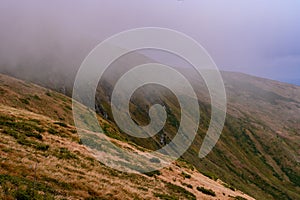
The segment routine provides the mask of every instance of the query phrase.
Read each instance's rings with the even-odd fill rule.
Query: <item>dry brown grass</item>
[[[41,134],[43,138],[41,142],[51,147],[46,151],[40,151],[28,146],[18,144],[14,138],[5,134],[0,130],[1,134],[0,143],[1,160],[0,165],[0,174],[23,178],[32,181],[36,178],[37,182],[51,188],[52,192],[51,195],[58,199],[64,198],[69,199],[85,199],[89,197],[100,197],[108,199],[157,199],[156,194],[164,194],[177,197],[165,183],[171,183],[183,187],[188,191],[192,193],[199,199],[215,199],[204,194],[196,190],[196,186],[202,186],[213,189],[216,193],[218,199],[229,199],[229,196],[241,196],[252,199],[240,192],[235,192],[226,188],[219,182],[213,181],[197,172],[186,168],[180,167],[175,163],[171,165],[172,171],[168,168],[161,170],[162,174],[158,176],[150,177],[144,175],[124,173],[111,169],[98,162],[93,156],[88,148],[80,144],[77,134],[74,134],[74,126],[68,125],[65,127],[57,124],[56,121],[44,116],[27,111],[1,105],[0,108],[0,115],[5,116],[24,121],[30,120],[39,121],[39,125],[43,127],[46,131]],[[146,153],[127,143],[112,139],[110,140],[126,149],[142,154]],[[65,149],[66,152],[75,156],[66,157],[58,155],[61,149]],[[191,179],[184,179],[181,174],[183,170],[191,175]],[[5,194],[0,188],[0,198],[8,198],[11,196]],[[16,190],[16,185],[11,183],[7,183],[11,190]],[[52,134],[47,131],[50,128],[54,129],[60,134]],[[193,185],[193,189],[185,187],[184,183]],[[34,171],[34,167],[37,163],[36,177]],[[26,185],[21,186],[26,188]],[[38,192],[43,193],[43,191]]]
[[[232,191],[223,186],[221,181],[216,182],[182,164],[174,163],[169,167],[162,169],[160,175],[151,176],[133,173],[124,173],[108,168],[95,159],[91,150],[81,144],[73,123],[71,108],[71,99],[65,96],[30,83],[22,81],[0,74],[0,116],[7,117],[19,122],[32,123],[44,130],[40,133],[43,139],[23,136],[29,144],[18,142],[17,138],[5,133],[4,129],[0,127],[0,181],[0,199],[14,199],[16,191],[23,191],[34,186],[38,196],[46,194],[49,199],[86,199],[90,197],[97,197],[101,199],[156,199],[163,197],[182,199],[192,198],[194,194],[197,199],[229,199],[235,196],[241,196],[252,199],[238,191]],[[118,146],[129,151],[142,155],[147,159],[151,159],[148,150],[134,144],[126,142],[114,124],[98,116],[99,123],[102,127],[106,127],[104,131],[110,136],[109,140]],[[203,194],[196,189],[199,185],[214,190],[218,196],[214,197]],[[40,150],[29,143],[49,145],[48,149]],[[102,155],[108,159],[116,161],[121,158],[111,156],[102,152]],[[182,176],[183,171],[191,175],[188,179]],[[189,189],[188,185],[194,187]],[[19,134],[23,134],[22,129]]]

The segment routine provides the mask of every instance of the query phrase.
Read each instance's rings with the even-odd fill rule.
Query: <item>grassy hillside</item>
[[[64,122],[72,124],[73,122],[71,103],[71,99],[61,94],[41,87],[37,85],[33,84],[29,82],[25,82],[17,79],[0,74],[0,96],[1,94],[0,102],[1,104],[20,109],[31,111],[38,114],[44,115],[50,117],[55,120],[64,121]]]
[[[300,199],[300,151],[300,87],[237,73],[223,72],[228,100],[228,110],[226,122],[221,138],[212,152],[205,158],[201,160],[197,156],[209,123],[210,113],[209,97],[203,81],[191,69],[177,69],[191,80],[199,98],[201,121],[197,136],[193,144],[182,158],[193,164],[202,172],[210,177],[223,179],[234,188],[240,189],[258,199]],[[167,141],[171,141],[177,130],[180,117],[180,108],[175,96],[165,88],[153,85],[143,87],[137,90],[131,99],[130,106],[132,117],[138,124],[143,125],[149,123],[148,111],[151,105],[158,103],[166,106],[168,114],[167,123],[163,130],[167,137]],[[115,73],[113,76],[107,72],[106,77],[115,77],[106,81],[102,81],[99,85],[99,95],[103,99],[99,102],[109,115],[109,119],[113,120],[109,107],[109,101],[113,86],[118,78]],[[130,137],[124,134],[127,139],[146,148],[153,149],[161,148],[158,136],[148,139],[141,139]]]
[[[199,77],[195,76],[194,72],[187,69],[180,69],[190,79],[198,95],[201,112],[201,121],[197,136],[189,150],[181,158],[194,165],[198,171],[213,180],[219,179],[227,183],[222,185],[232,190],[238,189],[258,199],[300,199],[300,163],[300,134],[300,87],[236,73],[223,73],[228,100],[228,111],[225,126],[220,139],[213,151],[205,158],[200,160],[197,156],[209,123],[210,113],[209,97],[202,81],[198,81]],[[2,85],[0,91],[4,94],[1,103],[18,109],[24,109],[47,116],[54,120],[59,121],[72,125],[72,117],[70,107],[70,99],[62,95],[37,86],[1,75]],[[141,125],[149,123],[148,113],[149,107],[155,103],[166,105],[168,115],[167,123],[163,130],[166,134],[167,142],[173,138],[178,128],[180,114],[178,102],[173,94],[164,88],[153,88],[153,86],[146,86],[135,93],[130,104],[131,113],[134,120]],[[148,149],[156,149],[161,148],[158,136],[147,139],[137,139],[119,131],[113,121],[113,117],[110,110],[109,101],[114,83],[118,78],[118,74],[106,75],[112,79],[102,81],[99,86],[97,104],[101,105],[102,113],[108,114],[108,119],[99,118],[108,136],[130,144],[136,144]],[[192,193],[197,194],[201,189],[194,186]]]
[[[38,86],[5,76],[0,74],[0,89],[1,93],[0,108],[0,199],[252,199],[251,197],[232,188],[220,180],[214,180],[200,173],[190,164],[182,160],[176,161],[166,168],[155,172],[146,174],[124,173],[108,168],[96,160],[92,151],[86,147],[82,145],[75,128],[72,124],[71,102],[70,98]],[[106,127],[106,135],[111,136],[110,140],[122,147],[142,154],[146,150],[127,141],[113,123],[99,117],[100,123]]]

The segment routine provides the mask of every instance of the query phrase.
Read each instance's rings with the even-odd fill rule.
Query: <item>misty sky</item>
[[[23,66],[25,71],[27,66],[55,68],[78,67],[89,51],[104,39],[126,29],[149,26],[156,26],[174,29],[182,32],[194,38],[206,48],[220,69],[243,72],[274,79],[286,81],[292,81],[300,79],[300,1],[295,0],[213,0],[128,0],[15,0],[0,0],[0,67],[19,68]]]

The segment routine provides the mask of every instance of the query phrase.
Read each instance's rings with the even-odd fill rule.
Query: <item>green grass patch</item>
[[[35,141],[29,140],[23,137],[21,137],[17,139],[17,143],[19,143],[19,144],[34,148],[41,151],[46,151],[51,147],[47,144],[41,143]]]
[[[191,175],[187,173],[183,172],[180,174],[185,178],[190,179],[191,177]]]
[[[216,181],[217,179],[218,181],[218,177],[214,174],[211,172],[199,172],[201,173],[205,176],[211,179]]]
[[[24,104],[29,105],[30,103],[30,99],[25,98],[27,99],[23,98],[19,98],[20,102]]]
[[[157,197],[162,200],[177,200],[180,198],[173,196],[172,196],[165,194],[154,193],[154,196]]]
[[[30,96],[34,99],[37,100],[41,100],[41,99],[38,95],[34,94],[36,95]]]
[[[144,174],[150,177],[161,175],[161,172],[158,170],[153,170],[155,171],[145,172],[144,173]]]
[[[42,137],[40,134],[32,133],[33,132],[27,133],[21,133],[11,129],[7,128],[6,127],[3,131],[4,134],[11,136],[16,139],[19,144],[34,148],[38,150],[44,151],[48,150],[50,146],[46,144],[38,142],[31,140],[30,140],[26,137],[34,137],[38,139],[42,139]]]
[[[48,91],[45,93],[45,94],[50,97],[52,96],[52,93]]]
[[[66,109],[71,111],[72,109],[72,107],[68,105],[65,105],[65,107]]]
[[[184,197],[186,199],[192,200],[196,200],[196,196],[190,192],[185,189],[185,188],[175,185],[171,183],[165,182],[165,183],[167,187],[172,193],[173,194],[176,196],[180,197]]]
[[[59,159],[78,159],[77,155],[76,155],[71,152],[66,148],[58,148],[60,149],[56,149],[55,153],[54,151],[54,156],[58,158]]]
[[[27,200],[50,200],[54,199],[55,190],[48,185],[45,184],[37,181],[35,182],[29,179],[22,177],[13,176],[4,174],[0,174],[0,185],[3,191],[5,196],[8,199]],[[45,194],[41,194],[41,192],[43,193]]]
[[[182,185],[187,187],[188,188],[192,189],[194,187],[190,184],[184,183],[182,183]]]
[[[50,128],[47,130],[49,134],[55,135],[59,135],[59,132],[53,128]]]
[[[215,192],[213,190],[204,188],[205,187],[197,187],[197,190],[203,193],[204,194],[212,196],[216,196]]]
[[[236,189],[232,186],[226,183],[222,183],[223,186],[233,191],[236,191]]]
[[[13,130],[18,131],[22,133],[29,132],[36,132],[40,133],[45,132],[45,130],[37,125],[36,124],[35,122],[27,121],[16,121],[15,119],[2,117],[1,119],[0,117],[0,128],[8,127]]]
[[[282,167],[282,169],[288,177],[292,183],[296,184],[295,185],[300,187],[300,174],[298,174],[291,169],[289,168]]]
[[[234,197],[235,200],[248,200],[246,198],[239,196]]]
[[[64,128],[68,127],[68,125],[62,122],[55,122],[53,123],[62,127],[66,127]]]

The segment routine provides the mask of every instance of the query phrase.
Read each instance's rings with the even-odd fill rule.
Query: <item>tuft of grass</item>
[[[142,187],[138,187],[137,189],[148,192],[150,190],[148,188]]]
[[[29,105],[30,103],[29,99],[21,98],[18,99],[24,104]]]
[[[223,186],[233,191],[237,190],[232,186],[226,183],[222,183]]]
[[[24,134],[28,137],[33,137],[37,139],[42,140],[43,137],[42,136],[40,133],[31,132],[27,132]]]
[[[213,190],[204,188],[205,187],[197,187],[197,190],[203,193],[204,194],[212,196],[216,196],[215,192]]]
[[[40,124],[42,122],[40,120],[36,119],[29,119],[29,122],[32,122],[36,124]]]
[[[187,187],[188,188],[192,189],[194,187],[190,184],[184,183],[182,183],[182,185]]]
[[[150,172],[145,172],[144,174],[150,177],[161,175],[161,172],[159,170],[155,170]]]
[[[45,184],[37,182],[35,182],[27,178],[20,177],[8,175],[0,174],[0,189],[1,187],[4,192],[5,196],[5,199],[30,200],[54,200],[54,198],[55,190]]]
[[[298,174],[291,169],[286,167],[282,167],[283,173],[284,171],[287,176],[288,176],[289,180],[297,186],[300,186],[300,174]]]
[[[0,86],[0,95],[2,95],[7,92],[2,88]]]
[[[173,196],[172,196],[165,194],[154,193],[154,196],[157,197],[162,200],[177,200],[180,198]]]
[[[38,143],[35,145],[35,148],[38,150],[44,151],[47,151],[50,147],[48,144]]]
[[[34,148],[38,150],[45,151],[47,151],[48,150],[50,146],[48,144],[40,143],[30,140],[27,139],[23,137],[21,137],[17,139],[17,143],[21,144],[22,145]]]
[[[196,200],[196,196],[190,192],[185,189],[185,188],[175,185],[171,183],[165,182],[165,183],[167,187],[172,193],[173,194],[177,196],[181,196],[185,198],[183,199]]]
[[[78,157],[74,154],[70,152],[67,148],[60,148],[56,150],[54,154],[54,156],[60,159],[78,159]]]
[[[210,172],[201,172],[203,175],[215,181],[218,180],[218,177],[214,174]]]
[[[48,129],[48,133],[54,135],[58,135],[58,131],[54,130],[56,129],[50,128]]]
[[[22,133],[29,132],[37,132],[41,133],[45,131],[45,130],[37,125],[36,126],[36,122],[24,121],[17,121],[13,119],[9,118],[5,119],[6,118],[0,118],[0,128],[5,128],[5,127]]]
[[[33,137],[41,140],[42,138],[43,137],[39,134],[30,132],[25,132],[27,133],[23,134],[12,129],[6,128],[3,131],[3,133],[8,135],[11,136],[17,140],[17,143],[30,147],[32,147],[38,150],[44,151],[48,150],[50,146],[46,144],[41,143],[31,140],[30,140],[24,136],[31,137]]]
[[[72,188],[72,187],[69,183],[61,181],[61,180],[56,179],[49,177],[44,176],[42,179],[44,181],[48,183],[52,183],[64,189],[65,190],[71,190]]]
[[[13,137],[16,139],[18,139],[20,136],[19,137],[20,133],[14,130],[7,128],[6,127],[3,131],[3,133]]]
[[[184,172],[182,172],[181,175],[185,178],[190,179],[191,177],[191,175]]]
[[[65,105],[65,108],[68,110],[72,110],[72,107],[68,105]]]
[[[12,152],[13,151],[12,148],[3,148],[2,151],[8,153]]]
[[[53,123],[62,127],[66,127],[64,128],[68,127],[68,125],[62,122],[55,122]]]
[[[248,200],[245,198],[240,196],[236,196],[235,198],[234,196],[234,199],[239,200]]]
[[[36,94],[31,97],[36,100],[41,100],[41,98],[37,95]]]

